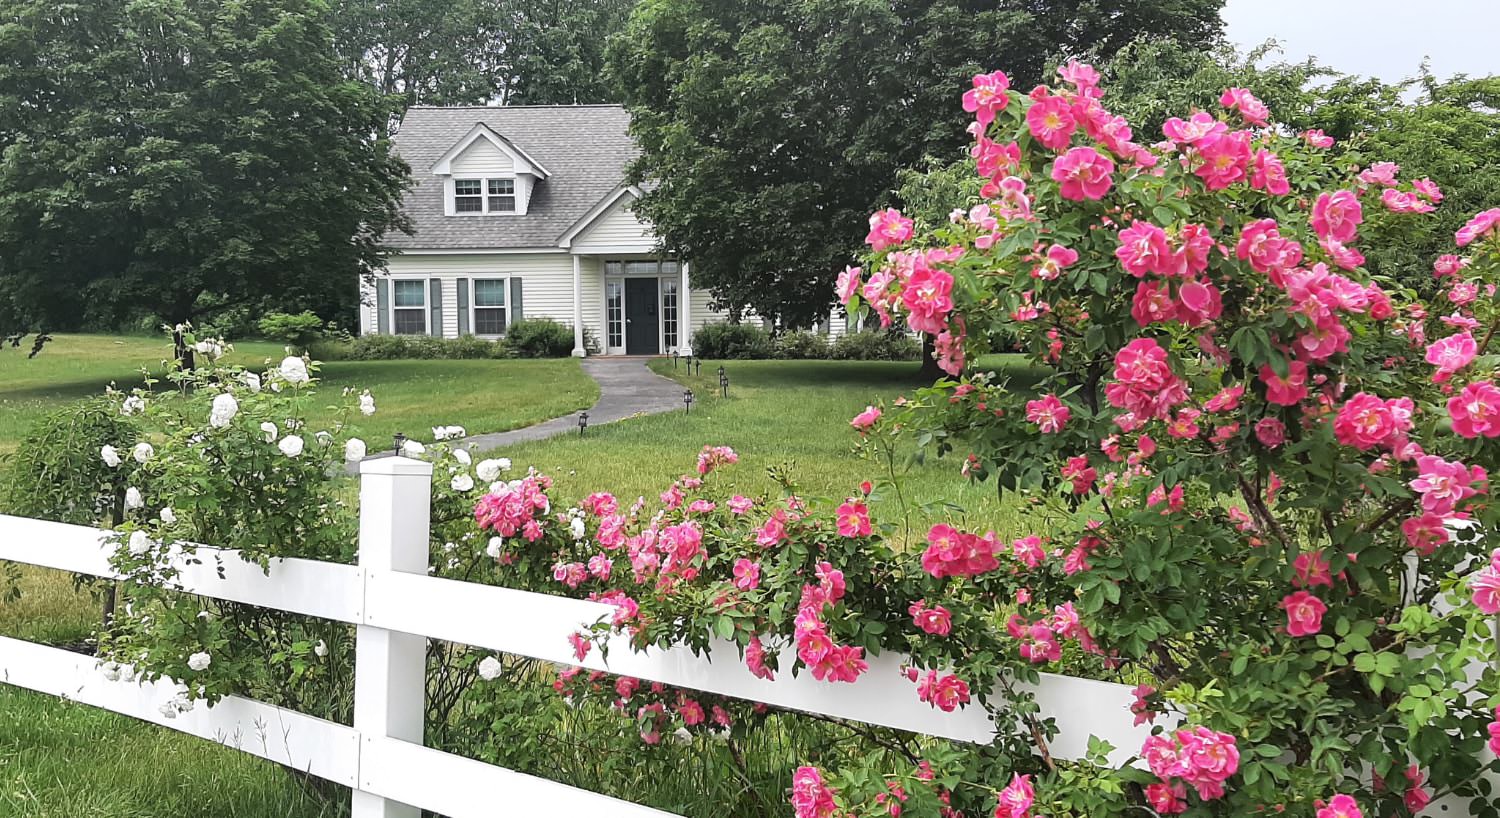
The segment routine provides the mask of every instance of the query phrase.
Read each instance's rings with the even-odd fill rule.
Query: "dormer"
[[[443,183],[444,213],[449,216],[500,216],[525,215],[536,184],[552,175],[543,165],[503,136],[481,123],[451,147],[433,166],[432,173]]]

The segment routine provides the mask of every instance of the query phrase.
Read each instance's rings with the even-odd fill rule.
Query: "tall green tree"
[[[311,309],[329,317],[353,305],[358,277],[379,264],[380,235],[401,223],[397,207],[407,172],[384,138],[390,109],[372,88],[346,79],[334,54],[327,5],[317,0],[0,0],[0,324],[55,330],[106,324],[149,314],[170,322],[202,317],[206,308],[272,303],[283,310]]]
[[[419,104],[563,104],[613,101],[612,91],[603,78],[605,41],[624,26],[634,0],[336,0],[335,36],[347,75],[375,86],[382,93],[399,97],[404,106]]]
[[[1199,47],[1213,41],[1220,30],[1220,0],[794,0],[643,0],[609,50],[608,65],[634,115],[634,131],[644,153],[633,169],[634,178],[653,182],[639,206],[671,250],[695,261],[695,283],[710,288],[719,304],[735,312],[749,311],[804,326],[831,307],[833,278],[861,246],[871,208],[890,201],[897,171],[930,157],[959,157],[967,117],[958,103],[973,73],[1003,68],[1022,89],[1041,81],[1045,66],[1064,55],[1108,54],[1142,32],[1157,32]]]

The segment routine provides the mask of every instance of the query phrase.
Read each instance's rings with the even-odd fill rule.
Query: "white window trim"
[[[466,285],[469,289],[467,301],[468,305],[468,324],[470,333],[479,338],[494,340],[503,338],[504,334],[499,335],[479,334],[477,330],[476,309],[505,309],[506,327],[508,331],[512,323],[513,311],[510,303],[513,297],[509,276],[480,275],[469,277]],[[499,281],[503,282],[505,297],[505,304],[504,308],[488,307],[479,307],[477,303],[475,285],[476,281]]]
[[[396,281],[419,281],[422,285],[423,304],[421,309],[424,330],[420,335],[431,336],[431,291],[428,277],[408,277],[392,277],[389,303],[388,307],[390,335],[411,335],[415,337],[415,334],[397,332],[396,312],[398,308],[396,304]],[[417,308],[411,307],[399,307],[403,310],[412,310]]]
[[[453,216],[462,217],[493,216],[511,216],[522,215],[524,210],[521,198],[524,186],[516,174],[510,175],[453,177],[447,186],[448,210]],[[460,181],[477,181],[481,184],[479,197],[481,205],[480,211],[458,211],[456,185]],[[508,194],[515,200],[513,209],[508,211],[490,210],[489,184],[491,180],[499,181],[503,180],[512,182],[512,193]]]

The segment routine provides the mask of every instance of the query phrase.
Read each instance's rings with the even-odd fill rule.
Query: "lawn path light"
[[[579,412],[578,420],[579,436],[583,436],[588,424],[588,420],[589,416],[587,411]]]
[[[405,444],[408,439],[402,432],[396,432],[393,438],[394,442],[394,453],[398,456],[402,454]]]
[[[718,368],[718,374],[722,397],[727,398],[727,393],[729,382],[725,367],[721,365]]]
[[[694,401],[694,394],[691,389],[683,391],[683,399],[686,413],[690,414],[692,405]]]
[[[678,368],[678,363],[681,356],[679,351],[674,348],[672,355],[674,370],[675,372]]]
[[[694,375],[701,375],[701,358],[695,360],[695,366]]]

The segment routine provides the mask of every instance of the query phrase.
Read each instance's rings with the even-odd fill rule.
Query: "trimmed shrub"
[[[836,339],[830,349],[830,357],[837,360],[885,361],[910,361],[919,359],[921,352],[920,342],[902,333],[877,330],[866,330],[846,334]]]
[[[546,319],[524,319],[510,324],[502,344],[513,357],[536,358],[547,358],[566,357],[571,354],[574,344],[573,330],[571,326]]]
[[[825,359],[829,357],[830,347],[827,336],[811,331],[800,330],[782,334],[775,339],[774,345],[776,357],[786,359]]]
[[[296,314],[273,312],[260,319],[257,325],[260,333],[270,340],[282,341],[300,350],[304,350],[313,342],[325,336],[326,332],[323,320],[309,310]]]
[[[424,336],[371,334],[359,337],[348,344],[315,344],[312,349],[313,357],[322,360],[392,360],[415,359],[479,359],[505,356],[506,352],[500,343],[468,335],[453,339]]]
[[[705,325],[693,335],[693,349],[696,356],[708,359],[756,359],[773,357],[774,349],[771,336],[759,326],[747,324],[715,323]]]
[[[110,467],[100,454],[106,445],[123,446],[138,438],[130,418],[122,414],[120,400],[100,396],[70,404],[47,414],[37,421],[7,464],[0,485],[0,510],[11,514],[83,525],[95,525],[108,520],[124,496],[127,480],[134,470],[125,466]],[[130,453],[127,448],[117,454],[131,468]]]

